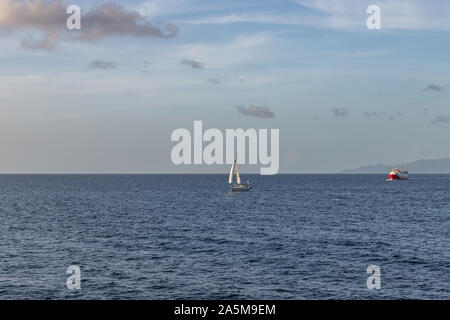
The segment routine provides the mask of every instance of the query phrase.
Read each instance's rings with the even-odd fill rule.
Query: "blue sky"
[[[51,15],[43,20],[26,13],[49,13],[49,1],[36,1],[33,10],[12,11],[20,0],[5,0],[0,7],[0,117],[0,172],[150,172],[225,172],[225,167],[175,167],[170,160],[170,133],[177,128],[192,128],[193,120],[203,120],[205,128],[280,128],[280,172],[324,173],[376,163],[394,164],[426,158],[450,157],[447,144],[450,127],[449,89],[450,3],[443,1],[414,1],[410,0],[372,1],[343,0],[339,1],[190,1],[186,0],[142,1],[68,1],[64,4],[79,4],[85,14],[105,3],[117,3],[128,13],[139,15],[141,24],[149,23],[171,36],[161,37],[149,32],[143,36],[105,28],[98,39],[76,40],[76,35],[54,25],[48,26],[44,21],[53,21]],[[275,114],[275,118],[243,116],[236,110],[237,106],[265,105]],[[368,30],[366,7],[377,3],[381,9],[382,30]],[[24,46],[24,38],[37,43],[48,34],[58,34],[58,40],[48,45]],[[168,24],[176,26],[177,31],[172,37],[167,28]],[[195,68],[183,61],[198,62],[202,68]]]

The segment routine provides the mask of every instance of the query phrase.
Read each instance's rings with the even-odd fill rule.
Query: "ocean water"
[[[255,188],[248,193],[228,193],[226,175],[0,175],[0,299],[450,299],[450,176],[412,175],[409,181],[386,182],[383,175],[283,175],[271,176],[245,175]],[[69,290],[66,286],[68,265],[79,265],[81,272],[81,290]],[[368,265],[378,265],[381,271],[381,290],[369,290],[366,286]]]

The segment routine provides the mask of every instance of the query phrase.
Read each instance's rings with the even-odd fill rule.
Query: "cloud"
[[[114,69],[118,68],[118,64],[114,62],[112,62],[101,60],[93,60],[88,66],[88,68],[93,69],[98,69],[107,70]]]
[[[383,115],[385,115],[388,113],[385,111],[381,112],[373,111],[366,111],[361,114],[365,117],[371,119],[379,117]]]
[[[204,10],[205,5],[201,3],[192,3],[192,1],[180,0],[146,0],[139,4],[137,9],[141,15],[151,17],[159,17],[167,15],[185,14],[190,13],[197,12],[197,9]]]
[[[185,44],[176,52],[170,53],[176,60],[195,61],[201,61],[201,66],[213,69],[220,68],[228,68],[232,66],[242,65],[248,62],[254,63],[274,57],[270,55],[269,45],[273,39],[272,34],[263,32],[254,34],[240,34],[226,42],[197,42]]]
[[[207,80],[208,85],[209,84],[211,84],[215,85],[220,84],[220,80],[216,78],[211,78]]]
[[[95,41],[105,37],[118,36],[148,37],[165,38],[171,38],[177,35],[178,29],[174,24],[165,24],[161,27],[154,26],[150,23],[140,14],[136,11],[127,11],[123,6],[113,3],[105,3],[93,9],[85,14],[82,18],[82,31],[77,38],[81,40],[91,41]]]
[[[191,60],[187,60],[185,59],[180,62],[180,63],[186,66],[188,66],[194,69],[204,69],[206,65],[206,64],[197,61]]]
[[[142,69],[141,71],[145,73],[151,72],[150,71],[150,61],[146,60],[143,60],[142,63]]]
[[[444,86],[440,86],[435,84],[431,84],[429,85],[422,90],[425,91],[430,91],[441,92],[445,90],[446,88]]]
[[[57,42],[61,40],[76,40],[93,42],[103,38],[119,36],[126,37],[157,38],[171,38],[177,35],[178,29],[175,25],[168,23],[160,23],[156,26],[147,21],[145,17],[136,11],[128,10],[120,4],[111,3],[104,3],[86,12],[82,10],[81,29],[70,31],[66,29],[66,21],[69,16],[66,12],[68,4],[63,0],[0,0],[0,29],[12,31],[39,31],[45,34],[41,41],[28,37],[22,41],[22,46],[27,49],[40,50],[53,50]]]
[[[290,14],[289,15],[283,14],[276,14],[272,12],[270,13],[244,13],[238,14],[234,13],[225,15],[218,16],[214,16],[192,20],[184,21],[185,23],[200,24],[220,24],[241,23],[243,22],[250,23],[281,24],[282,25],[302,25],[306,23],[300,19],[300,17]]]
[[[64,0],[54,0],[47,2],[43,0],[30,0],[26,1],[20,0],[2,0],[0,3],[0,26],[12,29],[24,30],[25,29],[36,29],[44,31],[60,30],[65,27],[67,17],[66,10],[67,6]]]
[[[333,108],[332,107],[331,111],[335,117],[341,117],[343,118],[349,115],[350,113],[350,111],[348,109],[344,108],[335,108],[337,107]]]
[[[362,113],[364,117],[371,118],[375,118],[381,115],[380,114],[380,113],[373,111],[367,111]]]
[[[295,0],[283,8],[272,7],[268,10],[238,10],[227,14],[202,17],[186,22],[191,23],[218,24],[241,23],[257,23],[287,25],[303,25],[322,28],[345,30],[356,29],[367,30],[366,21],[369,16],[366,12],[369,5],[377,4],[381,9],[381,29],[414,30],[450,30],[450,2],[446,0],[430,0],[424,1],[412,0]]]
[[[47,50],[49,51],[54,50],[56,44],[60,39],[61,37],[59,33],[48,33],[41,39],[35,39],[31,37],[27,37],[22,40],[21,45],[24,48],[32,50]]]
[[[448,18],[450,14],[450,3],[446,0],[430,0],[426,1],[408,0],[379,0],[375,3],[371,0],[297,0],[296,2],[312,11],[311,15],[316,16],[315,26],[326,27],[338,29],[360,28],[366,28],[365,22],[368,16],[365,11],[369,5],[375,4],[379,6],[381,10],[381,25],[382,29],[423,30],[450,30],[450,24]]]
[[[270,111],[268,107],[266,105],[262,106],[261,106],[252,105],[247,108],[243,106],[235,106],[239,112],[243,115],[248,116],[252,116],[266,118],[275,118],[275,117],[274,113]]]
[[[430,122],[432,122],[432,124],[446,123],[450,123],[450,115],[435,115],[434,119]]]

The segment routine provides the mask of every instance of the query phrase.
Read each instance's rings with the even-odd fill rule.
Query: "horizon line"
[[[161,173],[1,173],[0,171],[0,176],[13,175],[81,175],[143,175],[224,175],[228,176],[228,173],[169,173],[165,172]],[[385,173],[347,173],[343,172],[327,173],[305,173],[293,172],[291,173],[278,173],[274,175],[262,175],[258,173],[247,173],[244,175],[272,176],[283,175],[385,175]],[[412,174],[414,175],[450,175],[450,172],[436,173],[417,172]]]

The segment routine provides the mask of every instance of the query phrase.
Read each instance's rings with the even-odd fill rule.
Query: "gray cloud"
[[[182,60],[180,63],[186,66],[190,67],[194,69],[204,69],[206,65],[206,64],[197,61],[191,60]]]
[[[335,117],[341,117],[343,118],[349,115],[350,113],[350,111],[348,109],[344,108],[335,108],[337,107],[333,108],[332,107],[331,111]]]
[[[142,68],[141,72],[145,73],[149,73],[150,71],[150,61],[146,60],[143,60],[142,63]]]
[[[151,37],[164,38],[171,38],[177,35],[178,29],[174,24],[164,24],[160,27],[154,26],[136,11],[127,11],[123,6],[113,3],[107,3],[99,6],[86,13],[82,19],[82,27],[80,35],[76,37],[81,40],[94,41],[105,37],[118,36]]]
[[[243,115],[248,116],[252,116],[266,118],[275,118],[275,116],[273,112],[269,110],[269,109],[266,105],[262,106],[260,106],[252,105],[247,108],[241,105],[242,106],[235,106],[239,112]]]
[[[209,84],[211,84],[215,85],[220,84],[220,80],[216,78],[211,78],[207,80],[208,85]]]
[[[380,116],[381,114],[381,113],[373,111],[367,111],[362,113],[363,116],[369,118],[376,118]]]
[[[434,119],[430,122],[432,122],[432,124],[446,123],[450,123],[450,115],[435,115]]]
[[[446,88],[444,86],[440,86],[435,84],[431,84],[429,85],[422,90],[425,91],[430,91],[441,92],[445,90]]]
[[[399,118],[401,118],[405,116],[405,114],[401,112],[394,112],[396,113],[391,113],[390,116],[389,120],[394,121],[395,121]]]
[[[98,69],[107,70],[114,69],[118,68],[118,64],[114,62],[112,62],[101,60],[95,60],[90,63],[89,62],[88,68],[93,69]]]
[[[145,17],[135,11],[125,9],[122,5],[111,3],[105,3],[82,14],[81,22],[82,26],[81,30],[71,31],[66,30],[66,21],[69,16],[66,12],[67,4],[65,0],[33,0],[29,1],[17,0],[1,0],[0,7],[0,29],[9,31],[28,30],[36,30],[46,33],[41,41],[31,38],[26,38],[21,42],[24,48],[36,50],[53,50],[58,40],[68,40],[73,39],[93,42],[103,38],[116,36],[170,38],[175,37],[179,31],[175,25],[168,23],[160,23],[156,26],[147,21]]]

